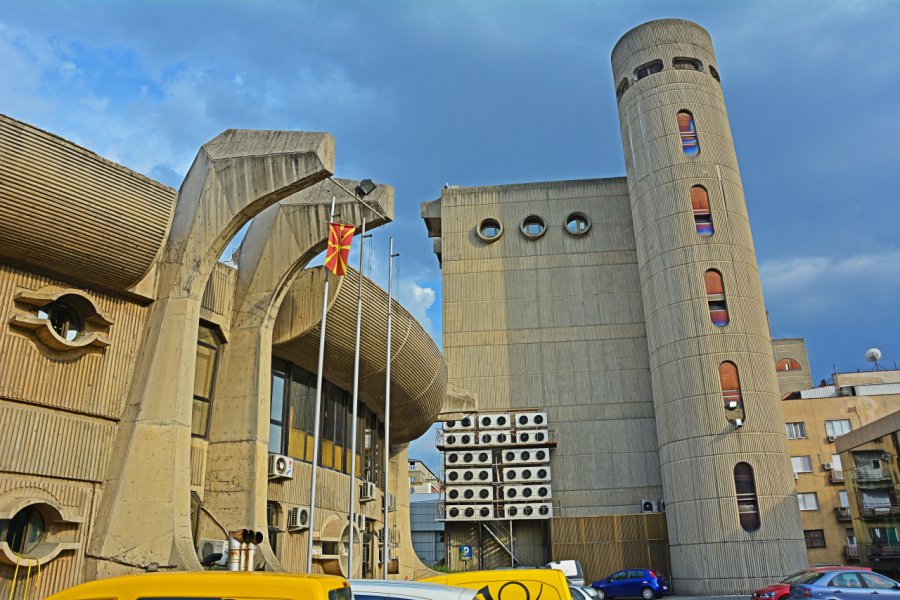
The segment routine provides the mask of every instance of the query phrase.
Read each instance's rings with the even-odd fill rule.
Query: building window
[[[857,544],[857,539],[853,528],[846,528],[845,533],[848,546],[855,547]]]
[[[714,66],[710,65],[709,66],[709,71],[711,76],[718,82],[720,82],[720,78],[719,74],[717,70]]]
[[[818,510],[819,507],[816,492],[810,493],[798,493],[797,495],[799,507],[799,510],[804,511]]]
[[[487,218],[482,220],[478,227],[477,232],[478,237],[483,241],[489,243],[494,242],[502,236],[503,230],[502,224],[497,219],[491,218]]]
[[[894,527],[870,527],[869,532],[873,543],[880,546],[900,546],[900,539],[898,539],[897,529]]]
[[[620,100],[623,95],[629,87],[629,81],[627,78],[623,78],[618,86],[616,90],[616,94],[617,100]]]
[[[830,437],[837,437],[849,433],[852,429],[851,423],[849,419],[843,419],[839,420],[825,420],[826,434]]]
[[[216,331],[211,328],[200,324],[198,331],[198,338],[195,362],[195,378],[193,394],[191,434],[196,437],[206,438],[208,434],[210,409],[215,381],[219,352],[221,342]]]
[[[706,237],[712,236],[714,232],[707,190],[702,186],[696,185],[691,188],[690,195],[695,223],[695,228],[698,235]]]
[[[62,299],[58,299],[38,309],[38,317],[49,321],[52,329],[62,338],[68,341],[73,341],[84,332],[84,320],[81,314],[75,309],[73,305],[67,302]]]
[[[742,396],[738,372],[736,365],[733,362],[727,361],[720,364],[719,369],[719,374],[722,397],[726,411],[743,410]]]
[[[703,69],[701,61],[692,58],[676,57],[673,61],[672,65],[675,70],[687,70],[702,71]]]
[[[848,492],[845,490],[839,490],[839,506],[843,508],[849,508],[849,501]]]
[[[634,74],[636,80],[640,80],[650,75],[658,73],[663,70],[663,64],[661,60],[655,60],[645,64],[635,69]]]
[[[591,226],[591,222],[585,214],[578,212],[573,212],[566,218],[565,229],[570,235],[582,235],[588,232]]]
[[[699,144],[694,119],[691,113],[687,111],[679,111],[677,114],[677,121],[683,152],[690,157],[699,154]]]
[[[287,387],[287,374],[286,369],[282,370],[281,365],[276,366],[276,361],[273,360],[270,413],[270,422],[268,448],[270,453],[281,454],[285,454],[285,437],[284,433],[285,411],[285,404],[284,400]]]
[[[44,517],[37,505],[31,505],[19,510],[10,520],[0,520],[0,539],[5,540],[12,552],[26,556],[31,555],[44,539],[46,534],[46,525]]]
[[[797,439],[806,438],[805,424],[802,422],[795,422],[791,423],[786,423],[786,431],[788,439]]]
[[[277,546],[278,534],[280,530],[279,526],[281,509],[278,502],[268,501],[266,509],[268,537],[269,542],[273,552],[277,552]]]
[[[804,530],[804,536],[807,548],[822,548],[826,547],[825,539],[823,530]]]
[[[799,362],[792,358],[783,358],[776,363],[776,371],[800,371],[802,370],[801,366]]]
[[[811,460],[810,456],[798,456],[794,457],[791,457],[793,472],[796,473],[807,473],[812,472]]]
[[[713,268],[704,273],[704,279],[708,303],[708,307],[711,321],[716,327],[723,327],[729,324],[729,317],[723,281],[721,273]]]
[[[520,226],[520,230],[525,237],[531,239],[537,239],[543,236],[546,231],[546,226],[544,221],[539,215],[528,215],[522,222]]]
[[[734,478],[740,525],[745,531],[750,532],[756,531],[760,526],[760,518],[758,500],[755,485],[755,480],[752,467],[747,463],[743,462],[737,464],[734,469]]]

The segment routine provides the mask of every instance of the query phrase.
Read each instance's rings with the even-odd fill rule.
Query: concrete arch
[[[328,177],[333,172],[334,142],[329,133],[228,130],[202,146],[179,191],[174,220],[158,265],[157,296],[143,330],[143,345],[138,357],[124,413],[120,423],[91,542],[87,576],[93,578],[133,572],[151,563],[187,569],[200,569],[191,536],[190,507],[191,400],[194,381],[194,357],[201,302],[210,273],[227,242],[242,225],[269,206]]]
[[[273,325],[288,287],[308,262],[327,246],[327,222],[333,195],[338,200],[336,208],[341,221],[359,226],[365,216],[369,229],[385,224],[393,214],[393,187],[381,184],[364,201],[382,214],[377,214],[349,196],[331,181],[325,181],[298,193],[263,211],[251,224],[240,248],[229,343],[223,347],[211,417],[204,503],[230,531],[244,528],[266,531],[266,503],[272,336]],[[281,568],[266,539],[260,549],[271,570]],[[359,182],[342,180],[344,187],[354,189]],[[317,312],[321,310],[321,295],[313,303]],[[331,298],[336,298],[339,287],[335,284]]]

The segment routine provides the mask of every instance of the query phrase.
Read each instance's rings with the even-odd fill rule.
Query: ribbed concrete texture
[[[641,25],[624,35],[612,53],[612,65],[619,97],[619,110],[643,300],[662,477],[665,497],[674,587],[682,594],[740,594],[805,566],[806,554],[790,468],[771,345],[744,197],[712,45],[708,33],[696,24],[679,20],[660,20]],[[739,522],[734,469],[741,462],[753,468],[760,518],[758,530],[746,531]],[[723,361],[731,361],[738,369],[744,413],[740,429],[725,409],[718,368]],[[712,268],[721,273],[730,322],[718,327],[711,319],[704,274]],[[697,234],[690,188],[700,185],[707,191],[714,230],[712,237]],[[692,114],[700,153],[684,152],[678,119],[680,110]],[[643,70],[659,60],[661,68]],[[690,61],[700,69],[681,68]]]

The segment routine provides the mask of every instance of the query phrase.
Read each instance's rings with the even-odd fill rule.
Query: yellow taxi
[[[551,569],[504,569],[502,570],[489,570],[454,573],[426,578],[421,581],[474,589],[478,590],[478,595],[485,600],[571,600],[568,581],[562,571]]]
[[[255,572],[202,571],[193,572],[151,573],[104,579],[81,584],[50,596],[47,600],[187,600],[194,598],[206,600],[236,599],[242,600],[353,600],[348,581],[340,577],[327,575],[302,575],[283,573]]]

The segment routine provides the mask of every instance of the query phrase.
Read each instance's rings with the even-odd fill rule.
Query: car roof
[[[356,579],[351,579],[350,584],[352,593],[367,593],[379,595],[389,595],[393,592],[413,594],[418,593],[427,598],[436,600],[447,599],[471,598],[476,594],[476,590],[460,587],[434,583],[413,581]]]

